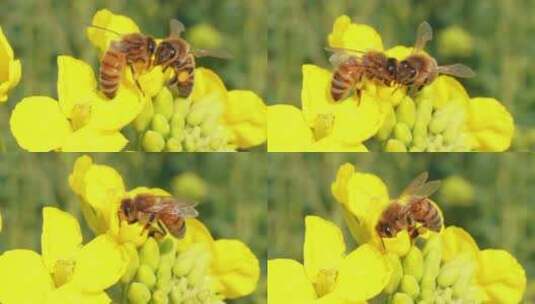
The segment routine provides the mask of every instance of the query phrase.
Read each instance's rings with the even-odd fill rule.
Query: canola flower
[[[70,303],[111,303],[110,299],[104,290],[117,283],[125,271],[127,266],[121,252],[116,244],[106,235],[99,236],[82,246],[82,237],[78,221],[71,215],[55,208],[45,207],[43,211],[43,229],[41,239],[41,254],[30,250],[22,249],[9,250],[0,255],[0,302],[5,304]]]
[[[139,138],[135,140],[139,149],[152,152],[167,151],[171,152],[190,151],[232,151],[246,149],[260,145],[266,141],[266,108],[261,98],[252,91],[240,90],[227,90],[223,82],[217,74],[209,69],[199,68],[195,69],[195,80],[192,94],[187,98],[176,97],[165,85],[166,81],[173,75],[171,69],[163,73],[161,67],[155,67],[147,74],[142,75],[139,79],[140,86],[150,101],[144,103],[138,115],[132,123]],[[108,10],[101,10],[95,14],[92,24],[119,33],[133,33],[140,32],[139,28],[132,19],[122,15],[114,14]],[[106,50],[112,40],[119,38],[113,33],[89,27],[87,31],[87,35],[92,44],[102,53]],[[124,83],[131,85],[135,84],[128,70]]]
[[[0,26],[0,102],[6,102],[8,98],[8,94],[10,90],[14,88],[19,82],[21,77],[21,63],[19,59],[15,59],[13,50],[3,31]]]
[[[244,243],[238,240],[230,239],[214,240],[206,226],[197,219],[188,219],[185,238],[178,240],[169,236],[159,243],[142,232],[142,225],[138,224],[129,225],[119,222],[117,214],[121,200],[127,197],[133,197],[140,193],[151,193],[157,195],[170,195],[162,189],[139,187],[127,192],[120,174],[109,166],[94,164],[90,156],[81,156],[75,163],[73,171],[69,178],[69,183],[74,192],[80,197],[84,216],[92,230],[98,235],[107,235],[114,241],[123,253],[128,266],[124,275],[121,279],[125,298],[132,303],[168,303],[220,303],[227,299],[240,298],[255,291],[260,272],[258,259]]]
[[[408,95],[406,88],[399,89],[387,87],[365,80],[362,84],[362,94],[360,98],[354,94],[339,102],[334,102],[329,93],[332,71],[313,65],[303,65],[303,83],[301,93],[301,109],[288,105],[277,105],[268,107],[268,151],[352,151],[383,150],[391,152],[454,151],[504,151],[510,147],[514,129],[513,117],[497,99],[482,97],[471,98],[460,83],[452,77],[440,76],[430,85],[414,96]],[[348,16],[343,15],[336,20],[328,37],[328,45],[332,47],[367,51],[372,50],[385,52],[387,56],[402,60],[410,54],[413,49],[399,45],[385,51],[380,35],[370,26],[352,23]]]
[[[517,303],[522,299],[526,286],[526,277],[524,269],[511,254],[504,250],[494,249],[480,249],[469,233],[460,228],[452,226],[446,227],[439,233],[427,232],[416,242],[411,242],[406,231],[399,232],[394,238],[380,238],[374,229],[383,210],[390,202],[387,187],[378,176],[357,171],[351,164],[344,164],[339,168],[336,179],[331,186],[333,195],[342,208],[346,222],[355,240],[360,244],[368,244],[381,250],[390,262],[393,271],[388,285],[375,300],[379,301],[387,299],[393,303],[416,303],[420,300],[429,303]]]
[[[305,221],[305,238],[303,252],[303,263],[290,259],[273,259],[268,261],[268,304],[298,303],[363,303],[379,294],[389,281],[392,271],[387,259],[373,246],[365,244],[347,253],[341,229],[331,222],[316,216],[306,216]]]

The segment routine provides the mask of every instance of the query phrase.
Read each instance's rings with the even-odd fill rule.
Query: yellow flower
[[[211,70],[201,68],[195,69],[195,80],[192,94],[188,99],[178,98],[174,99],[170,91],[164,87],[165,80],[171,76],[172,70],[163,73],[161,67],[154,67],[140,76],[139,81],[143,91],[150,97],[154,98],[153,102],[146,104],[134,124],[137,131],[142,133],[142,141],[140,146],[147,151],[158,152],[163,150],[172,152],[187,151],[218,151],[244,149],[263,144],[266,140],[266,108],[261,98],[251,91],[234,90],[228,91],[219,76]],[[92,24],[122,34],[141,32],[134,21],[124,15],[117,15],[107,10],[101,10],[95,14]],[[106,50],[112,40],[120,39],[120,36],[105,30],[89,27],[87,33],[89,39],[102,53]],[[134,85],[132,75],[127,70],[127,76],[122,83],[130,86]]]
[[[111,303],[110,299],[104,291],[118,281],[126,269],[125,258],[114,242],[104,235],[98,237],[82,246],[82,237],[77,220],[69,214],[52,207],[44,207],[43,212],[43,230],[41,240],[42,255],[33,251],[20,249],[7,251],[0,256],[0,282],[2,286],[0,290],[0,301],[5,304],[66,303]],[[31,292],[27,291],[31,285]]]
[[[387,261],[379,251],[370,245],[363,245],[347,254],[342,232],[335,224],[316,216],[306,216],[305,221],[304,265],[290,259],[275,259],[268,261],[268,304],[290,303],[363,303],[379,294],[390,280],[391,269]]]
[[[29,151],[50,151],[54,150],[69,151],[120,151],[127,143],[127,139],[120,133],[121,129],[132,121],[139,113],[143,106],[143,102],[132,88],[123,87],[119,89],[117,96],[111,101],[98,92],[94,74],[90,66],[82,61],[73,58],[69,56],[58,56],[58,101],[46,96],[33,96],[25,98],[17,104],[10,118],[11,131],[20,146]]]
[[[421,91],[409,97],[407,88],[388,87],[366,79],[358,85],[361,92],[360,97],[353,93],[343,101],[334,102],[330,96],[329,92],[332,73],[312,65],[303,65],[302,110],[289,105],[279,105],[268,107],[268,151],[366,151],[365,146],[379,146],[388,152],[455,151],[504,151],[510,147],[514,128],[513,118],[504,106],[497,100],[490,98],[470,98],[461,84],[452,77],[442,76]],[[358,56],[367,51],[384,51],[387,56],[402,60],[412,53],[412,48],[398,46],[385,50],[380,36],[374,29],[366,25],[352,23],[348,16],[343,15],[336,19],[328,39],[330,47],[356,50],[353,55]],[[378,141],[381,145],[373,145],[373,141]]]
[[[13,51],[1,27],[0,28],[0,102],[5,102],[8,98],[7,93],[19,83],[21,76],[21,64],[20,60],[15,60]]]
[[[519,303],[523,296],[526,286],[526,275],[523,268],[514,257],[504,250],[490,249],[480,250],[475,241],[467,232],[460,228],[451,226],[445,229],[441,234],[441,238],[444,249],[443,261],[447,262],[462,254],[468,255],[476,260],[475,275],[476,284],[483,292],[483,303]]]
[[[343,207],[344,217],[352,234],[359,244],[369,243],[377,247],[401,256],[405,255],[410,250],[411,242],[409,236],[405,229],[392,238],[381,238],[375,228],[383,212],[392,201],[394,199],[389,197],[388,190],[385,184],[378,176],[366,173],[358,172],[353,165],[346,163],[339,168],[336,179],[331,186],[331,192],[340,205]],[[402,203],[408,202],[403,196],[398,199]],[[430,230],[423,235],[426,236],[430,234]]]

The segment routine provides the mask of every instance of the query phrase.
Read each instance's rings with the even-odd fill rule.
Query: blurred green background
[[[211,154],[175,154],[111,153],[91,155],[96,163],[108,165],[114,168],[121,174],[128,190],[138,186],[159,187],[183,197],[191,194],[202,194],[198,208],[201,220],[206,224],[215,238],[227,238],[238,239],[246,243],[259,259],[262,273],[256,292],[252,295],[229,303],[266,303],[265,268],[267,251],[266,188],[267,158],[265,154],[257,153]],[[43,206],[56,206],[77,216],[82,225],[85,242],[94,237],[82,217],[78,199],[68,185],[68,178],[75,160],[80,155],[70,154],[7,153],[0,157],[0,207],[3,217],[3,230],[0,234],[0,252],[11,249],[26,248],[40,251],[40,239],[42,219],[41,211]],[[177,183],[176,176],[183,176]],[[192,178],[191,174],[197,175],[198,179]]]
[[[195,47],[221,49],[231,52],[233,58],[229,60],[202,58],[198,60],[197,65],[214,69],[222,78],[228,89],[243,89],[252,90],[262,97],[265,93],[267,60],[266,43],[267,10],[265,0],[226,0],[222,1],[206,0],[175,0],[171,1],[159,0],[102,0],[80,1],[56,0],[0,0],[0,25],[12,46],[16,57],[22,60],[22,78],[17,88],[10,93],[7,104],[0,105],[0,133],[4,140],[6,150],[11,151],[19,149],[9,130],[9,120],[10,114],[16,103],[26,96],[35,95],[46,95],[56,98],[57,65],[56,60],[57,55],[70,55],[91,63],[97,72],[98,58],[96,49],[90,44],[85,34],[85,27],[91,24],[92,17],[98,10],[106,8],[117,14],[126,15],[133,19],[144,33],[157,37],[164,37],[168,35],[169,19],[174,18],[181,20],[186,26],[185,38]]]
[[[426,49],[441,63],[463,63],[473,68],[477,73],[477,77],[462,81],[471,96],[485,96],[497,98],[512,112],[518,127],[512,150],[535,150],[535,61],[533,57],[535,50],[535,19],[531,16],[535,8],[535,0],[487,0],[483,1],[463,0],[395,0],[269,0],[268,21],[269,90],[266,98],[270,104],[288,103],[300,106],[301,68],[302,63],[312,63],[330,69],[329,56],[324,50],[335,19],[345,13],[355,22],[367,24],[374,27],[381,34],[386,49],[399,44],[410,46],[414,45],[416,29],[419,23],[427,19],[435,30],[435,37]]]
[[[528,293],[526,303],[535,303],[535,204],[535,159],[532,155],[520,153],[488,154],[420,154],[416,155],[402,154],[334,154],[270,154],[268,160],[269,164],[268,175],[268,239],[269,245],[268,258],[291,258],[302,262],[304,229],[304,216],[309,215],[317,215],[334,222],[344,229],[346,242],[351,249],[355,244],[345,226],[341,210],[330,191],[331,184],[335,179],[339,166],[347,162],[354,164],[358,170],[378,175],[386,184],[391,197],[397,197],[413,178],[423,171],[429,171],[431,181],[438,178],[443,181],[441,190],[432,197],[444,211],[445,224],[460,226],[469,232],[475,239],[481,248],[499,248],[507,250],[516,257],[526,270],[528,279]]]

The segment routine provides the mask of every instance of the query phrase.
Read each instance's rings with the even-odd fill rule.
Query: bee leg
[[[138,80],[138,74],[137,74],[133,65],[130,65],[130,69],[132,74],[132,76],[137,87],[144,97],[145,97],[144,91],[143,91],[141,86]]]
[[[141,230],[140,235],[141,235],[150,228],[153,223],[156,217],[156,213],[151,213],[147,221],[143,227],[142,232]]]

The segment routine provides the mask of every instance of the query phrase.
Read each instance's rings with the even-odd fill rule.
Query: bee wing
[[[209,57],[221,59],[231,59],[234,57],[228,51],[216,49],[214,50],[201,49],[197,49],[192,51],[193,55],[196,57]]]
[[[476,74],[472,69],[465,65],[461,64],[452,64],[454,65],[440,66],[438,68],[438,72],[441,74],[445,74],[457,77],[464,78],[471,78],[476,76]]]
[[[325,47],[325,50],[332,53],[350,53],[364,54],[370,51],[371,50],[360,50],[348,48],[330,47]]]
[[[433,36],[433,33],[431,25],[426,21],[424,21],[418,26],[417,33],[417,37],[414,49],[414,51],[418,51],[423,50],[428,42],[432,40]]]
[[[197,210],[192,206],[188,206],[184,207],[181,207],[177,208],[179,215],[185,218],[193,218],[198,216],[199,215]]]
[[[169,25],[170,32],[170,36],[174,36],[178,37],[182,34],[181,33],[185,31],[185,27],[183,23],[176,19],[171,19]]]
[[[426,182],[428,178],[428,173],[427,171],[420,174],[410,182],[408,186],[403,190],[401,196],[414,195]]]
[[[435,193],[440,187],[441,185],[441,181],[437,180],[435,181],[431,181],[426,183],[422,185],[417,189],[415,191],[412,195],[414,196],[421,197],[428,197]]]

